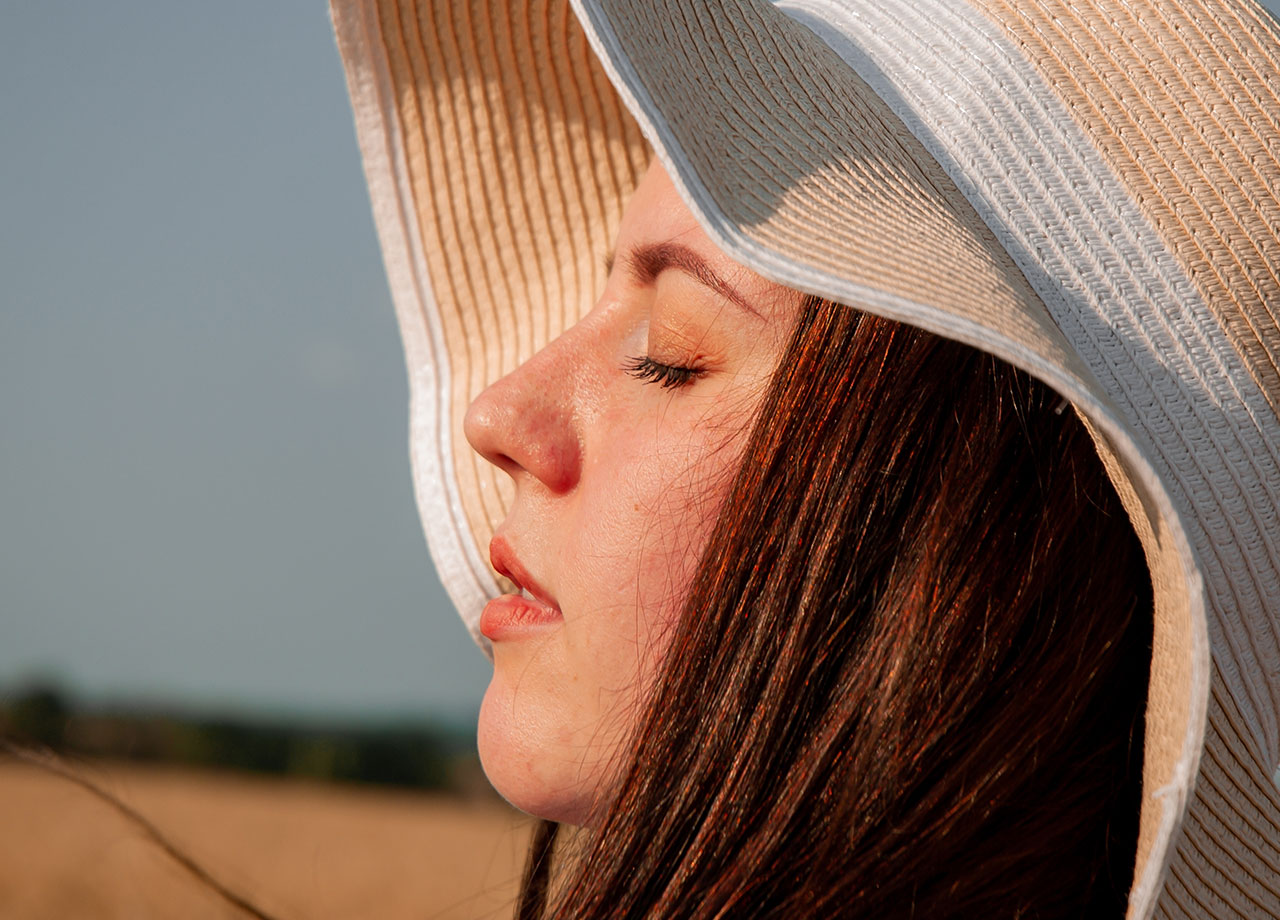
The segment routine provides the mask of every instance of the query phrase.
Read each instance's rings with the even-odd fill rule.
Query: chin
[[[584,765],[582,746],[571,742],[576,733],[566,727],[553,697],[543,705],[531,699],[529,689],[513,686],[496,670],[482,702],[477,729],[477,743],[480,760],[488,781],[507,802],[521,811],[539,818],[579,826],[588,824],[593,809],[595,784]]]

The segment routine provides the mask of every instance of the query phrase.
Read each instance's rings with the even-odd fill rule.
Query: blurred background
[[[474,757],[474,721],[490,667],[463,630],[435,576],[416,515],[408,466],[406,374],[365,187],[343,75],[324,0],[43,2],[0,4],[0,646],[0,732],[62,752],[205,859],[268,898],[298,888],[298,916],[355,916],[326,863],[347,867],[351,885],[412,891],[409,916],[431,915],[481,886],[496,857],[501,890],[521,825],[488,794]],[[10,764],[0,775],[0,916],[174,916],[174,901],[120,901],[112,885],[157,890],[152,856],[122,854],[139,836],[93,802]],[[226,786],[227,768],[260,783],[283,776],[338,785],[304,809],[309,821],[350,806],[323,834],[261,786]],[[345,799],[372,784],[384,795],[437,795],[462,808],[441,831],[430,808],[395,834],[369,814],[410,815],[422,802],[354,806]],[[444,835],[443,879],[390,868],[412,855],[416,868]],[[284,826],[304,838],[275,841],[276,863],[257,852],[238,870],[247,842],[275,838]],[[257,795],[263,807],[219,832],[210,822]],[[66,901],[105,852],[112,856],[96,887]],[[50,835],[68,818],[101,848]],[[479,916],[475,902],[465,901],[457,916]],[[370,916],[395,915],[383,897]]]
[[[43,0],[38,4],[5,4],[0,15],[0,119],[5,137],[0,168],[0,410],[0,685],[54,681],[83,701],[148,700],[288,715],[423,716],[467,724],[475,714],[489,668],[459,624],[433,572],[414,509],[408,465],[405,373],[327,7],[318,0],[222,0],[214,4],[129,0],[104,4]]]

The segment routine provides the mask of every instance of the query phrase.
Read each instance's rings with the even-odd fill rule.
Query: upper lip
[[[499,535],[492,538],[489,548],[491,564],[498,573],[509,579],[539,602],[552,609],[559,611],[558,603],[537,581],[522,564],[505,538]]]

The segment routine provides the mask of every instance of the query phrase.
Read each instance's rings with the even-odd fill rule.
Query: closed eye
[[[630,358],[624,366],[624,372],[644,382],[658,383],[664,388],[674,388],[686,386],[705,374],[705,369],[698,367],[688,367],[664,364],[655,360],[648,356]]]

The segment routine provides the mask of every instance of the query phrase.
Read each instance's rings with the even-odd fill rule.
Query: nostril
[[[581,460],[581,447],[570,408],[551,401],[545,393],[510,387],[511,378],[506,378],[482,393],[470,406],[464,418],[464,432],[471,446],[483,457],[510,475],[519,484],[522,474],[527,474],[554,492],[564,492],[576,486]]]
[[[580,459],[580,449],[576,431],[568,412],[563,406],[534,403],[512,414],[500,447],[504,455],[553,492],[566,492],[576,484]]]
[[[554,437],[532,437],[525,452],[517,462],[551,491],[557,493],[567,492],[577,484],[580,467],[580,448],[576,437],[565,437],[562,432],[556,430]]]

